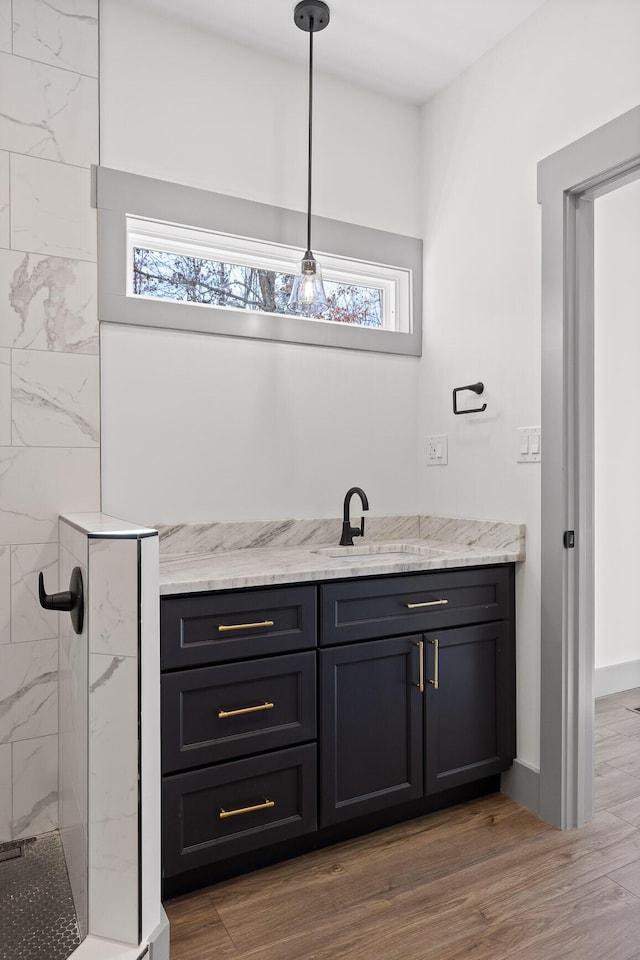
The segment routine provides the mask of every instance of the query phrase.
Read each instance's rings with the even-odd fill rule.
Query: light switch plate
[[[427,450],[427,465],[448,465],[448,435],[439,435],[426,438]]]
[[[517,461],[521,463],[535,463],[541,461],[541,430],[540,426],[518,428],[518,454]]]

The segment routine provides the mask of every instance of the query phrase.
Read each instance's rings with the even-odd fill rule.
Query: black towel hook
[[[43,573],[39,572],[38,586],[39,600],[42,607],[50,610],[65,611],[70,613],[73,627],[76,634],[81,634],[83,629],[84,613],[84,597],[82,573],[79,567],[75,567],[71,574],[69,586],[69,590],[47,595],[45,590]]]
[[[460,410],[457,407],[457,395],[460,391],[469,390],[478,395],[482,394],[484,390],[484,385],[481,381],[473,384],[458,387],[453,389],[453,413],[456,415],[471,414],[469,413],[483,412],[487,406],[486,402],[479,408]]]

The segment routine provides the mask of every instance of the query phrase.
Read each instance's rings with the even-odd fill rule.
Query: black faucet
[[[353,536],[364,536],[364,531],[365,521],[363,516],[361,519],[360,527],[352,527],[349,514],[350,508],[350,502],[353,495],[356,494],[360,497],[363,511],[369,511],[369,505],[367,497],[363,490],[359,487],[352,487],[347,491],[344,501],[343,516],[342,533],[340,541],[340,546],[353,546]]]

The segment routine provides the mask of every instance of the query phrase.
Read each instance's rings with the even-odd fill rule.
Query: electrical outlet
[[[426,441],[427,447],[427,465],[447,465],[448,461],[448,435],[435,436],[427,437]]]
[[[532,427],[518,428],[518,454],[517,461],[523,463],[541,462],[541,428],[538,426]]]

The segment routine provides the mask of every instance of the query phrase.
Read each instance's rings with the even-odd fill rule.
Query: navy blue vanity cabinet
[[[408,818],[499,789],[499,774],[510,766],[515,754],[515,667],[514,564],[330,580],[322,583],[171,596],[161,598],[162,704],[162,853],[165,897]]]
[[[164,880],[315,831],[317,824],[316,689],[316,588],[304,586],[281,589],[250,590],[166,597],[161,600],[162,821],[163,871]]]
[[[321,827],[328,826],[401,804],[417,797],[428,797],[499,774],[511,765],[515,752],[514,565],[500,565],[328,583],[321,586],[320,681],[320,765]]]

